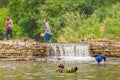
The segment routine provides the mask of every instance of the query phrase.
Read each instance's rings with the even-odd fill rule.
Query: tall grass
[[[87,18],[86,17],[85,15],[82,15],[77,12],[69,12],[65,13],[62,17],[64,17],[65,21],[64,21],[65,23],[64,28],[61,29],[59,33],[58,40],[58,42],[78,42],[82,39],[86,39],[91,38],[96,39],[105,38],[107,39],[120,38],[120,11],[119,6],[120,8],[120,3],[117,3],[117,4],[110,6],[106,7],[102,7],[96,10],[95,10],[93,14]],[[102,29],[104,30],[101,30]]]
[[[105,29],[105,37],[109,39],[120,38],[120,3],[117,3],[117,5],[113,5],[111,9],[108,10],[108,14],[105,20],[104,19]]]

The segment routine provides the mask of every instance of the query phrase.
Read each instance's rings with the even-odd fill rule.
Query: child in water
[[[60,64],[56,70],[57,71],[61,73],[72,73],[77,71],[78,70],[77,66],[70,68],[64,69],[64,65]]]
[[[64,68],[64,65],[60,64],[56,70],[57,71],[61,72]]]

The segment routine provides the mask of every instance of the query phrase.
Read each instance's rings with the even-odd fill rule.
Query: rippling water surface
[[[33,61],[0,61],[0,80],[120,80],[120,59],[112,59],[109,64],[108,64],[104,66],[97,66],[95,61],[78,61],[80,60],[74,61],[70,60],[64,61]],[[78,71],[75,73],[61,73],[55,72],[55,70],[59,64],[64,64],[64,65],[66,68],[76,66],[78,66]]]

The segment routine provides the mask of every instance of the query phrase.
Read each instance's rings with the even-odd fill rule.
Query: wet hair
[[[100,55],[103,53],[99,52],[97,53]]]
[[[58,67],[60,68],[64,68],[64,65],[60,64]]]

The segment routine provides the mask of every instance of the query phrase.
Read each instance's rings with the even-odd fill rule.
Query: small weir
[[[97,54],[98,52],[102,52],[104,55],[112,57],[120,57],[120,40],[93,40],[85,42],[77,43],[68,43],[70,44],[63,43],[65,44],[61,43],[40,43],[33,40],[29,40],[23,39],[23,40],[19,41],[21,40],[14,40],[0,41],[0,59],[12,59],[12,60],[16,59],[21,60],[21,59],[25,60],[23,59],[32,60],[38,58],[42,58],[46,59],[46,57],[48,58],[65,59],[67,58],[72,59],[76,58],[79,59],[83,59],[90,58],[94,56],[94,57],[98,55]]]
[[[90,45],[88,44],[58,44],[52,43],[54,44],[48,44],[47,47],[48,47],[47,52],[48,56],[53,58],[62,59],[84,59],[89,58],[90,59],[91,58],[89,52],[90,54]]]

